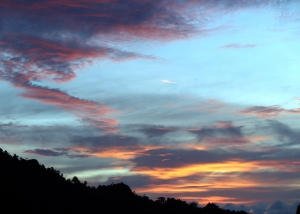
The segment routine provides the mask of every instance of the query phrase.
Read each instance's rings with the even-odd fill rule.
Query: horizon
[[[42,164],[53,167],[70,177],[76,176],[91,185],[123,182],[140,195],[145,194],[153,199],[162,196],[197,202],[202,206],[210,202],[226,205],[231,203],[251,209],[257,204],[255,214],[262,214],[277,201],[285,202],[272,207],[291,207],[300,202],[300,126],[297,121],[300,115],[299,75],[300,61],[300,2],[293,0],[253,0],[249,1],[229,0],[215,0],[211,1],[195,0],[138,1],[104,0],[76,1],[34,0],[30,1],[4,0],[0,4],[0,79],[0,147],[23,158],[36,159]],[[277,210],[269,210],[268,214],[275,214]],[[293,214],[289,209],[285,214]]]
[[[298,206],[300,206],[300,201],[296,202],[292,204],[287,204],[279,200],[278,200],[273,203],[269,205],[265,203],[261,203],[249,205],[239,204],[226,203],[226,204],[215,203],[211,201],[210,201],[205,204],[199,204],[198,202],[192,201],[187,201],[188,204],[189,203],[196,203],[197,207],[201,207],[203,208],[212,203],[225,210],[246,211],[247,211],[251,214],[256,213],[279,213],[294,213]],[[74,178],[62,174],[58,171],[56,171],[57,174],[61,176],[66,180],[64,181],[68,180],[73,183],[73,179],[76,177],[76,180],[83,185],[95,188],[102,185],[100,184],[92,186],[82,181],[78,180],[77,176],[72,177]],[[45,166],[38,162],[41,166],[45,167],[48,169],[52,169],[52,172],[54,172],[53,169],[56,170],[50,166]],[[12,158],[12,153],[11,155],[8,151],[0,149],[0,151],[4,153],[7,152]],[[111,184],[106,184],[109,185],[107,186],[124,183],[122,182],[118,183],[114,183],[112,182]],[[149,198],[154,201],[155,201],[160,198]],[[129,187],[130,188],[132,193],[137,194],[134,190]],[[24,160],[21,156],[19,159],[23,159]],[[159,196],[164,198],[166,198],[163,196]],[[186,202],[186,201],[183,200],[183,202]],[[27,159],[25,160],[29,160],[31,159]],[[169,196],[168,198],[165,199],[169,199]],[[34,175],[37,176],[37,174]],[[146,197],[148,197],[147,194]],[[35,160],[37,159],[32,159]]]
[[[210,201],[205,204],[200,204],[196,201],[188,201],[190,200],[185,201],[181,199],[175,197],[176,201],[178,199],[188,203],[196,203],[198,208],[199,207],[204,207],[211,203],[216,205],[220,208],[227,210],[243,211],[247,211],[251,214],[256,213],[271,213],[275,212],[276,213],[280,212],[285,213],[294,213],[298,206],[300,206],[300,201],[298,201],[292,204],[287,204],[282,201],[278,200],[271,204],[262,203],[262,202],[255,204],[250,205],[240,204],[227,203],[225,204],[219,203],[215,203],[212,201]],[[99,186],[104,186],[100,184],[93,185],[90,185],[84,181],[80,181],[77,176],[72,177],[70,177],[67,175],[61,174],[60,170],[55,172],[62,177],[67,181],[68,180],[73,182],[73,179],[76,177],[76,180],[83,185],[87,187],[91,187],[96,188]],[[46,168],[47,169],[52,169],[56,170],[56,169],[50,166],[46,166],[42,164],[37,160],[39,164],[41,166]],[[14,154],[10,154],[9,151],[3,150],[0,147],[0,151],[4,153],[7,152],[12,158]],[[124,184],[122,181],[117,183],[112,182],[111,184],[105,184],[108,186],[118,184]],[[165,198],[165,197],[161,195],[160,197],[154,198],[148,198],[151,200],[155,201],[161,197]],[[21,157],[17,156],[19,160],[23,159],[24,160],[35,160],[37,159],[25,159]],[[131,192],[140,196],[141,196],[132,189],[129,187],[131,190]],[[149,197],[148,196],[144,194],[143,196]],[[127,185],[126,182],[125,185]]]

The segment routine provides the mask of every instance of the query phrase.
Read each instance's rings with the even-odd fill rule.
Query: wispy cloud
[[[237,111],[237,113],[242,114],[252,114],[256,116],[257,117],[266,118],[270,118],[285,114],[300,114],[300,109],[285,109],[278,106],[268,106],[270,107],[262,106],[253,106],[241,111]]]
[[[262,6],[279,2],[269,0],[248,2],[242,1],[197,1],[193,0],[175,1],[168,0],[164,1],[138,1],[130,0],[125,2],[120,0],[113,1],[99,0],[84,1],[78,0],[72,1],[66,0],[62,1],[50,0],[41,1],[35,0],[28,2],[20,2],[16,0],[2,0],[1,5],[0,18],[2,23],[0,34],[0,79],[11,83],[16,87],[24,89],[23,97],[36,100],[69,110],[72,105],[67,106],[60,98],[68,96],[67,92],[57,90],[36,85],[32,82],[49,81],[60,83],[71,81],[76,77],[76,70],[81,68],[99,59],[109,59],[113,61],[119,61],[139,58],[152,60],[157,57],[145,55],[132,51],[124,50],[124,43],[137,40],[166,41],[185,38],[197,34],[205,33],[202,25],[197,25],[206,19],[201,21],[193,9],[198,8],[199,10],[216,9],[225,12],[229,10],[236,10],[242,8]],[[117,130],[114,126],[118,123],[112,119],[108,122],[90,118],[82,118],[87,122],[109,132]],[[70,100],[76,102],[81,114],[95,115],[94,110],[88,112],[90,102],[86,102],[79,98],[69,96]],[[108,111],[96,111],[97,117],[101,114],[103,118],[108,115]],[[162,80],[162,82],[172,84],[177,83],[169,80]],[[276,4],[285,4],[289,1],[281,1]],[[98,104],[103,110],[105,104]],[[102,123],[111,124],[106,128]],[[42,91],[46,93],[45,97],[41,96]]]
[[[236,44],[227,44],[229,45],[225,45],[218,48],[225,49],[239,49],[254,48],[258,46],[259,45],[253,44],[248,44],[244,45]]]
[[[7,122],[0,123],[0,140],[3,145],[13,145],[17,142],[26,144],[25,156],[35,156],[60,157],[77,159],[79,165],[67,170],[72,173],[99,168],[81,163],[91,159],[107,163],[105,167],[126,167],[131,176],[121,174],[108,180],[127,181],[139,190],[155,194],[159,194],[197,200],[236,201],[246,200],[250,201],[274,192],[276,198],[282,194],[289,197],[294,196],[299,198],[299,194],[284,191],[298,188],[295,177],[299,178],[299,149],[289,149],[289,146],[296,146],[299,141],[299,130],[278,121],[264,121],[261,129],[253,130],[252,124],[256,124],[257,118],[272,118],[287,114],[295,115],[300,113],[300,109],[288,109],[278,106],[255,106],[239,111],[234,116],[240,120],[236,124],[230,115],[237,107],[212,99],[199,101],[183,100],[174,95],[154,97],[132,94],[112,99],[111,105],[99,98],[99,102],[73,96],[61,89],[43,86],[42,82],[61,84],[73,81],[77,76],[77,71],[99,60],[109,60],[113,62],[138,59],[156,61],[157,57],[130,50],[132,42],[168,42],[192,37],[196,35],[209,36],[224,30],[227,26],[218,26],[208,30],[205,25],[224,14],[246,9],[275,5],[281,6],[293,1],[261,0],[248,1],[234,0],[153,0],[149,1],[97,0],[42,0],[21,1],[15,0],[1,0],[0,18],[1,22],[0,39],[0,79],[21,90],[20,97],[52,106],[75,116],[85,127],[63,127],[54,125],[51,127],[25,126]],[[124,106],[136,109],[143,109],[143,111],[134,111],[118,120],[112,116]],[[256,48],[258,44],[224,44],[220,49],[239,49]],[[254,115],[249,123],[243,121],[243,115]],[[172,84],[175,88],[176,81],[164,79],[161,83]],[[249,194],[242,199],[238,198],[246,192]],[[145,125],[149,120],[151,117],[151,125]],[[283,141],[284,145],[279,147],[278,143]],[[268,146],[264,143],[273,141]],[[153,107],[154,102],[159,105]]]
[[[44,156],[54,157],[65,156],[71,158],[84,158],[91,157],[91,155],[83,154],[78,150],[75,150],[71,148],[52,148],[50,149],[39,149],[29,150],[25,150],[24,153],[33,155]]]
[[[167,80],[161,80],[161,82],[166,83],[172,84],[176,84],[178,82],[174,82]]]
[[[62,156],[67,154],[67,152],[63,151],[56,151],[49,149],[36,149],[32,150],[28,150],[24,151],[24,153],[37,155],[44,156],[54,156],[52,157]]]

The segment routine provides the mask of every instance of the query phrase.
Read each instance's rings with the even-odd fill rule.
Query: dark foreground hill
[[[7,152],[0,149],[0,213],[129,213],[158,214],[177,213],[220,214],[248,214],[242,210],[238,212],[234,211],[224,210],[212,203],[202,208],[199,207],[194,203],[189,204],[184,201],[178,199],[161,197],[154,201],[145,196],[140,196],[134,193],[126,184],[122,183],[93,187],[87,186],[87,183],[79,181],[77,177],[71,179],[65,179],[59,171],[52,168],[47,168],[43,165],[39,164],[36,159],[26,160],[15,155],[12,156]]]

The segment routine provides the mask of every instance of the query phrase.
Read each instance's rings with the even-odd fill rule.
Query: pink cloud
[[[243,114],[252,114],[256,116],[257,117],[265,118],[274,117],[284,114],[300,114],[300,110],[299,108],[295,109],[290,109],[290,110],[282,108],[278,106],[272,106],[268,107],[260,106],[254,106],[252,107],[251,107],[241,111],[239,111],[236,113]]]
[[[229,44],[227,45],[219,47],[222,49],[241,49],[250,48],[254,48],[258,46],[259,45],[253,44],[240,45],[238,44]]]
[[[58,90],[50,89],[45,88],[36,86],[25,87],[26,92],[20,95],[23,97],[30,99],[37,100],[43,103],[50,104],[64,109],[76,115],[78,119],[92,126],[102,129],[106,130],[108,132],[118,132],[117,125],[118,127],[118,121],[113,119],[107,118],[107,115],[116,111],[110,109],[105,105],[101,104],[91,101],[84,100],[73,97],[65,93]]]
[[[1,0],[0,5],[3,8],[0,12],[0,17],[4,27],[0,34],[0,62],[1,66],[0,79],[11,83],[16,87],[24,89],[22,97],[35,100],[61,108],[76,114],[85,115],[78,118],[98,127],[104,127],[108,130],[113,130],[117,123],[115,120],[106,118],[108,114],[113,113],[104,104],[100,104],[73,97],[64,92],[57,90],[34,85],[32,81],[52,81],[56,83],[62,83],[70,81],[76,78],[76,70],[99,59],[109,59],[113,61],[119,61],[140,58],[155,61],[155,57],[129,51],[123,50],[124,42],[140,40],[163,41],[169,41],[181,39],[198,34],[205,35],[209,31],[197,26],[199,15],[194,9],[203,11],[216,10],[223,11],[269,4],[271,0],[257,1],[220,0],[206,1],[202,0],[198,1],[194,0],[175,1],[171,0],[164,1],[156,0],[151,1],[147,0],[143,1],[130,0],[126,1],[116,0],[60,0],[47,0],[43,1],[35,0],[28,1],[8,0]],[[210,110],[208,106],[198,106],[199,109]],[[114,48],[106,44],[114,43]],[[219,107],[215,105],[214,111]]]

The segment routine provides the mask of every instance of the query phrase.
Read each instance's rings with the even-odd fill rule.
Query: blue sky
[[[69,177],[76,176],[92,185],[123,181],[139,194],[146,194],[153,198],[160,196],[174,197],[203,204],[212,201],[235,209],[239,206],[257,213],[291,213],[300,198],[300,155],[300,129],[298,122],[300,111],[299,79],[300,29],[300,4],[296,1],[244,1],[230,0],[198,1],[194,0],[174,1],[112,1],[92,0],[87,2],[78,0],[57,2],[52,0],[21,2],[4,0],[0,5],[0,16],[3,21],[0,27],[0,119],[0,147],[23,157],[34,158],[47,166],[53,166]]]

